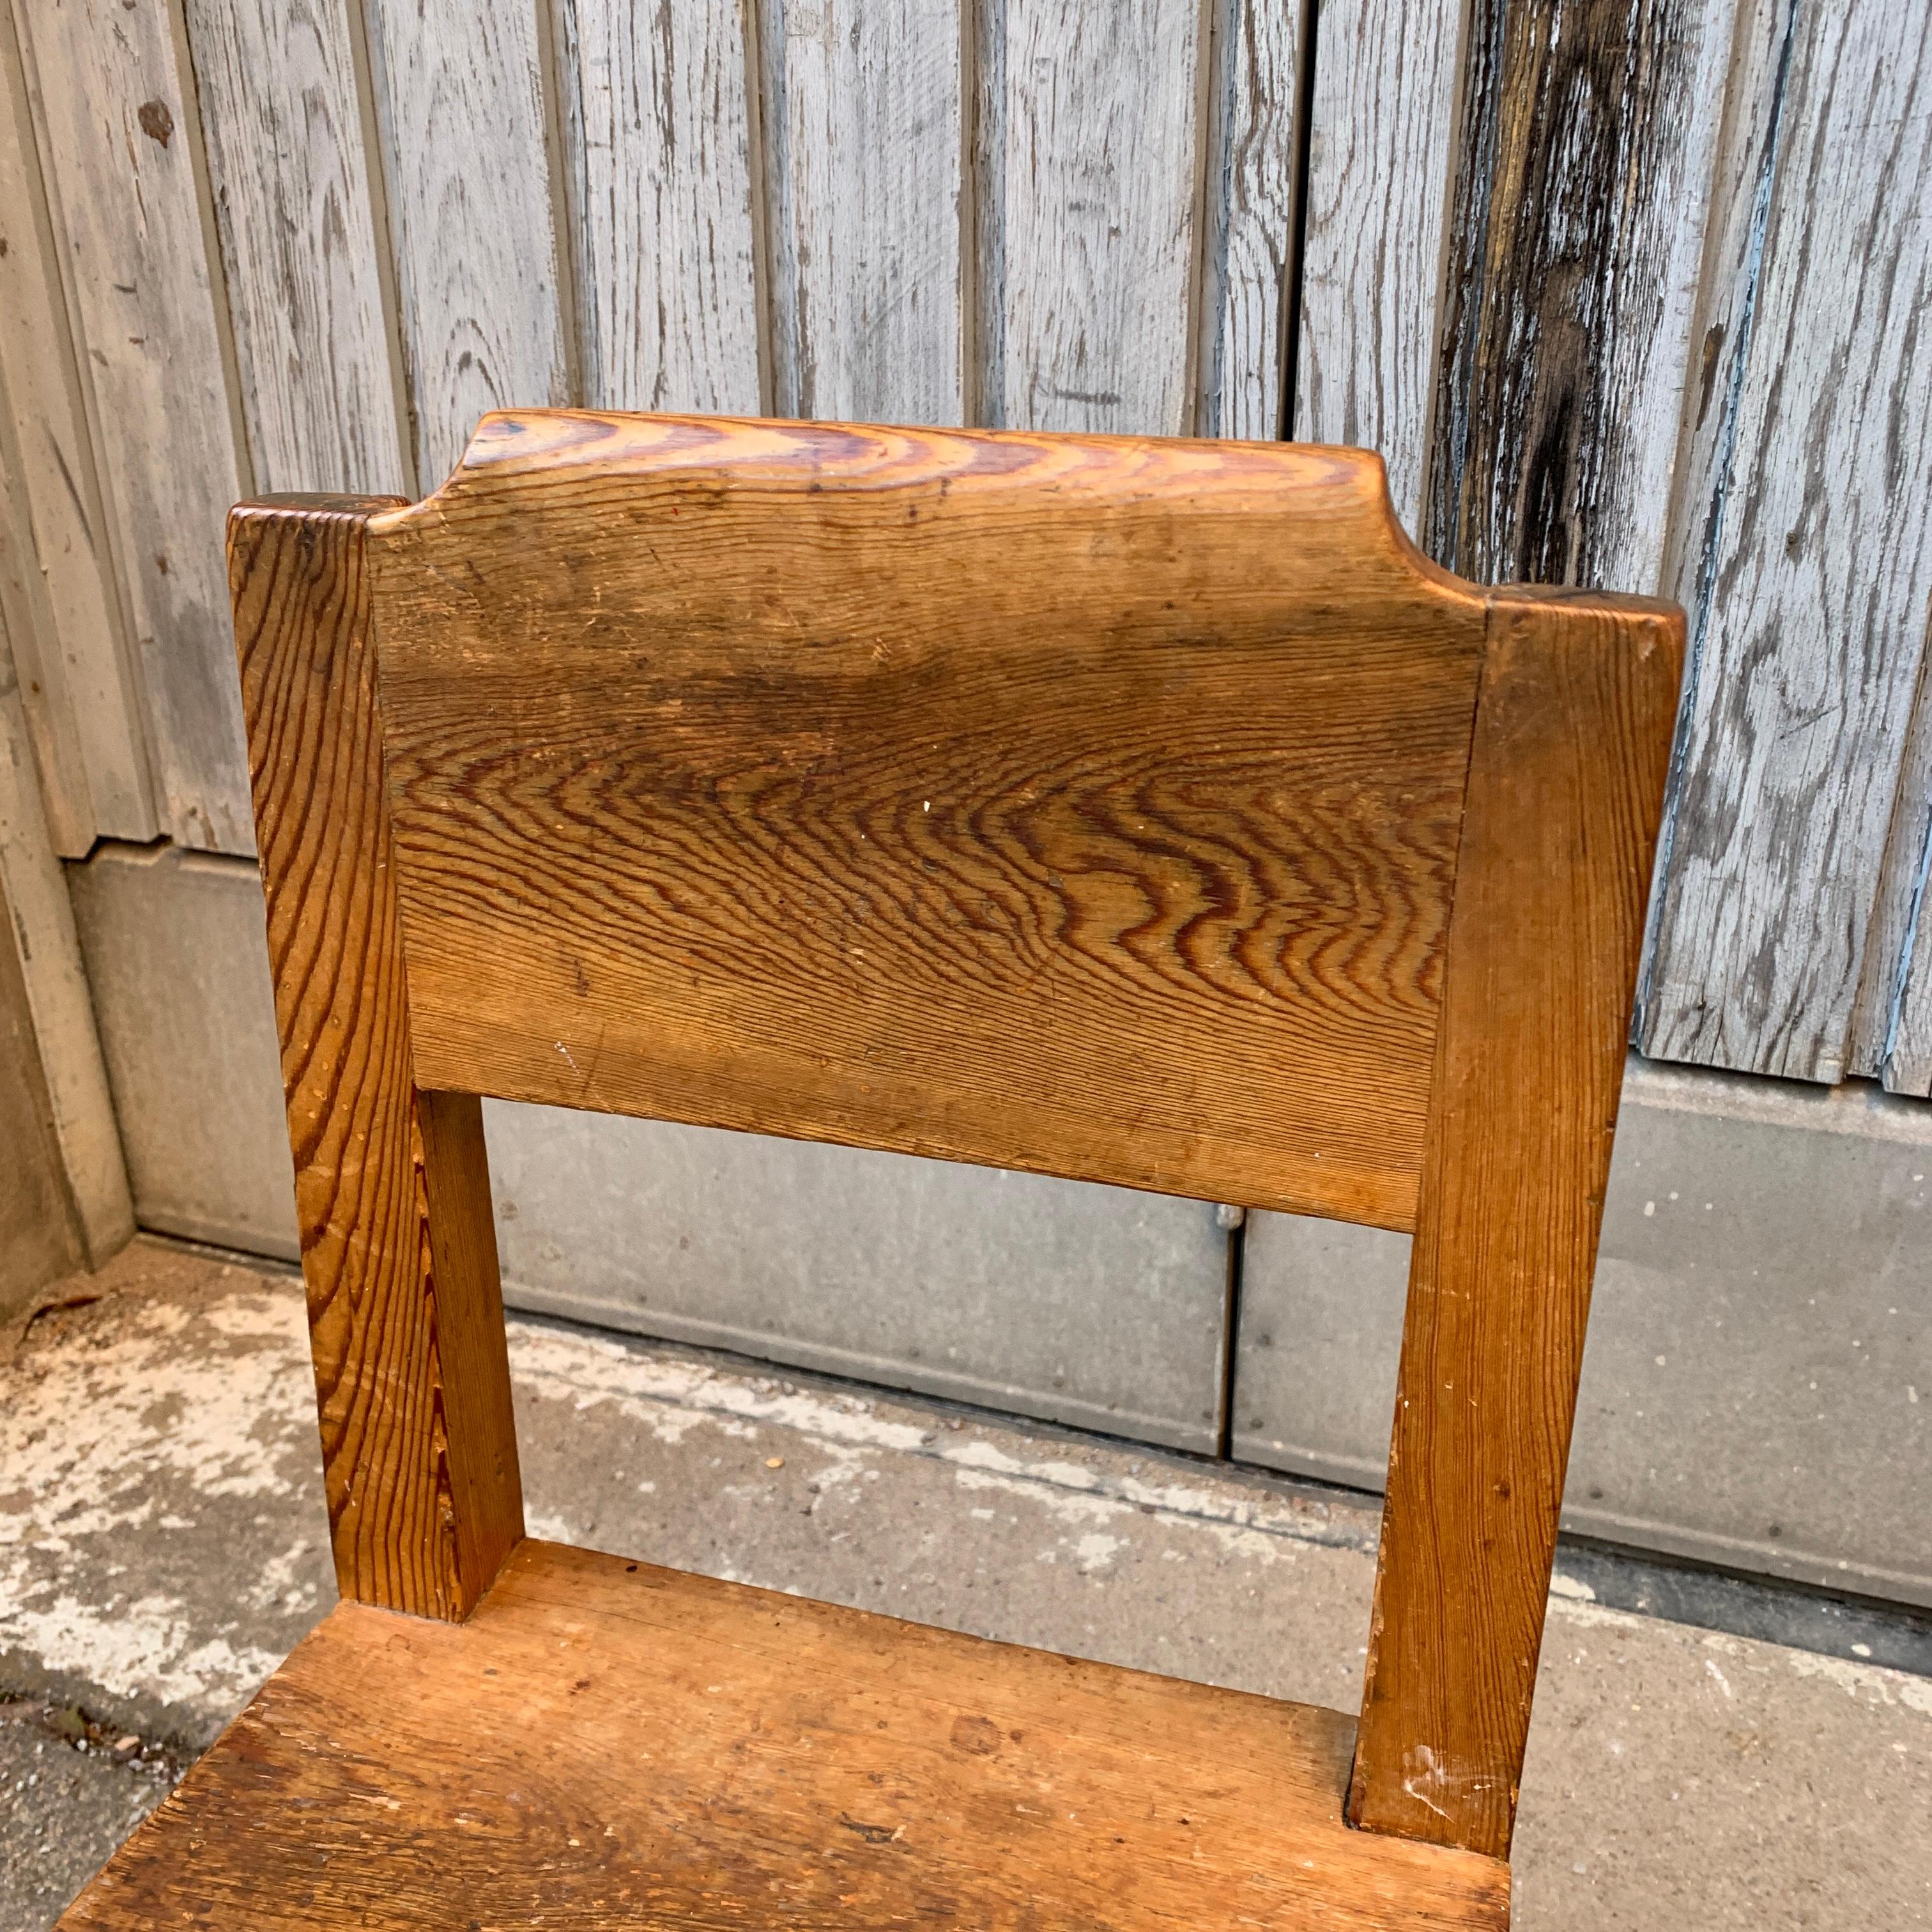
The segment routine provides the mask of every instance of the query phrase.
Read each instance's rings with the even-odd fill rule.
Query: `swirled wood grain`
[[[451,484],[376,530],[384,700],[418,1064],[427,1084],[963,1159],[1403,1226],[1412,1215],[1484,607],[1480,596],[1423,563],[1391,522],[1378,463],[1357,452],[555,414],[491,418]]]
[[[230,518],[230,551],[237,640],[265,891],[333,1545],[343,1594],[370,1604],[448,1618],[466,1614],[521,1533],[520,1496],[479,1103],[470,1096],[418,1093],[414,1084],[368,625],[366,523],[394,499],[332,498],[243,505]]]

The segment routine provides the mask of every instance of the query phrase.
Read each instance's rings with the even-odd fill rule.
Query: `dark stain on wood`
[[[1666,214],[1656,206],[1697,45],[1688,0],[1474,0],[1464,86],[1462,156],[1454,202],[1425,534],[1438,560],[1480,580],[1597,585],[1619,574],[1616,537],[1618,447],[1633,433],[1626,362],[1663,322]]]

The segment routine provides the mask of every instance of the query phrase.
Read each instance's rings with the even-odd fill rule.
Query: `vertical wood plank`
[[[1069,8],[1054,0],[990,0],[981,12],[979,317],[982,421],[992,426],[1060,430],[1178,434],[1192,429],[1195,405],[1193,300],[1205,65],[1201,8],[1160,0],[1127,0],[1107,9]]]
[[[413,420],[415,467],[422,488],[430,489],[452,469],[482,415],[494,409],[569,404],[575,398],[566,324],[565,214],[544,92],[540,0],[509,0],[481,12],[466,0],[368,0],[375,99],[396,259],[402,353]]]
[[[1922,837],[1916,868],[1910,880],[1910,915],[1901,944],[1897,989],[1888,1006],[1886,1029],[1880,1049],[1880,1065],[1887,1090],[1918,1097],[1932,1096],[1932,908],[1927,902],[1932,892],[1932,824],[1928,824]],[[1923,823],[1932,817],[1923,800],[1916,816]]]
[[[1713,165],[1730,62],[1732,0],[1473,0],[1462,112],[1462,160],[1453,214],[1429,493],[1428,546],[1436,556],[1478,580],[1588,584],[1649,594],[1659,584]]]
[[[754,232],[748,50],[739,0],[671,0],[647,9],[622,0],[565,0],[564,56],[572,70],[572,126],[578,142],[578,274],[586,401],[594,408],[757,414],[764,394]]]
[[[25,5],[14,6],[52,221],[94,398],[95,440],[138,656],[151,757],[165,829],[181,844],[244,854],[254,849],[244,746],[229,650],[226,589],[218,531],[244,481],[196,163],[195,97],[166,0],[99,7],[73,0]]]
[[[230,521],[236,635],[250,742],[333,1545],[340,1588],[359,1600],[448,1619],[466,1616],[522,1533],[521,1506],[500,1288],[478,1102],[472,1096],[421,1094],[414,1084],[370,637],[365,525],[388,500],[335,497],[241,506]]]
[[[953,426],[964,420],[962,203],[963,161],[962,28],[959,0],[770,0],[764,8],[764,116],[772,275],[774,408],[780,415]]]
[[[1828,9],[1759,0],[1724,166],[1742,191],[1717,250],[1704,328],[1700,401],[1678,524],[1677,578],[1691,615],[1692,679],[1640,1040],[1659,1056],[1831,1082],[1846,1072],[1857,998],[1932,598],[1932,340],[1924,326],[1932,282],[1932,50],[1921,10],[1866,0]]]
[[[1849,1075],[1880,1078],[1889,1091],[1923,1097],[1932,1091],[1932,924],[1925,906],[1928,878],[1932,878],[1932,639],[1921,655],[1918,694],[1908,730],[1855,1008],[1846,1071]]]
[[[120,1138],[63,870],[52,842],[18,693],[19,676],[8,662],[9,638],[0,632],[0,916],[7,923],[0,940],[6,970],[16,964],[40,1088],[86,1266],[98,1268],[132,1237],[135,1224]],[[7,1132],[0,1132],[5,1167],[0,1170],[0,1196],[18,1187],[26,1153]],[[27,1285],[14,1280],[0,1285],[0,1307],[17,1313],[17,1296]]]
[[[385,314],[377,236],[348,0],[185,0],[256,488],[269,490],[406,491],[409,488],[390,331]]]
[[[1420,531],[1446,222],[1456,142],[1457,90],[1466,8],[1417,4],[1417,0],[1330,0],[1322,7],[1314,53],[1308,188],[1300,274],[1301,315],[1293,430],[1300,440],[1373,447],[1384,456],[1396,516],[1412,535]]]
[[[146,842],[158,832],[137,686],[129,651],[72,335],[10,12],[0,8],[0,464],[10,479],[5,531],[0,532],[0,600],[12,638],[26,717],[34,740],[54,849],[65,857],[83,856],[99,836]]]
[[[1681,616],[1580,593],[1498,592],[1492,602],[1457,874],[1349,1816],[1360,1826],[1507,1856],[1537,1665],[1681,664]]]
[[[1283,435],[1288,279],[1294,227],[1299,80],[1299,0],[1228,0],[1224,17],[1216,16],[1208,144],[1209,189],[1201,300],[1203,328],[1198,428],[1202,434],[1271,440]]]

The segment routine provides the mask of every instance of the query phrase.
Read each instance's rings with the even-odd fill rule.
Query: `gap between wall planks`
[[[365,1603],[448,1619],[466,1616],[523,1532],[520,1491],[480,1103],[472,1096],[418,1092],[412,1056],[369,620],[366,525],[396,498],[295,498],[238,508],[230,522],[236,641],[266,890],[268,941],[282,1053],[333,1551],[341,1592]]]
[[[213,280],[196,161],[200,136],[192,86],[166,0],[134,0],[134,4],[39,6],[15,0],[14,13],[79,356],[91,403],[89,422],[136,648],[150,759],[162,826],[178,844],[247,855],[254,850],[244,746],[233,690],[225,582],[215,532],[248,480],[230,394],[220,293]]]
[[[1892,1001],[1881,997],[1862,1040],[1852,1030],[1862,977],[1896,988],[1900,962],[1867,958],[1876,902],[1910,901],[1921,855],[1908,830],[1895,844],[1892,881],[1882,876],[1932,597],[1932,350],[1922,324],[1932,284],[1932,52],[1921,10],[1865,0],[1830,9],[1759,0],[1749,19],[1724,165],[1728,218],[1707,279],[1698,416],[1688,464],[1677,584],[1691,614],[1693,676],[1640,1045],[1652,1055],[1831,1082],[1879,1059]],[[1909,922],[1894,911],[1880,928],[1897,946]]]
[[[1357,1825],[1508,1857],[1536,1676],[1627,1039],[1683,652],[1682,615],[1580,592],[1492,592],[1453,909],[1349,1816]]]
[[[1921,662],[1920,686],[1887,846],[1882,891],[1854,1031],[1852,1072],[1879,1072],[1889,1091],[1920,1097],[1932,1095],[1932,907],[1927,902],[1932,896],[1932,640],[1929,640]]]
[[[100,836],[146,842],[158,830],[135,676],[86,415],[86,401],[10,9],[0,4],[0,464],[8,499],[0,566],[0,598],[18,672],[54,850],[64,857],[82,857]]]

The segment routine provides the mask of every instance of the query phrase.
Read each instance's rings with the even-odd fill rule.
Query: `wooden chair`
[[[429,500],[272,499],[233,513],[232,577],[336,1563],[344,1599],[70,1912],[69,1926],[1142,1928],[1503,1927],[1511,1833],[1680,664],[1682,614],[1636,599],[1466,585],[1423,560],[1394,521],[1378,460],[1352,450],[533,412],[486,420],[456,474]],[[962,1636],[526,1538],[478,1096],[489,1095],[899,1150],[1414,1230],[1414,1256],[1363,1710],[1349,1718]]]

